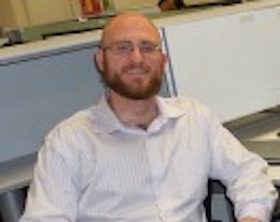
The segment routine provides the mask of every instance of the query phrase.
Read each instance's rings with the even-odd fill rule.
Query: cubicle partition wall
[[[0,162],[3,162],[26,155],[37,151],[45,134],[57,123],[80,109],[88,107],[97,101],[102,92],[102,88],[99,77],[93,63],[93,44],[86,47],[65,50],[42,55],[34,55],[30,58],[0,65],[0,99],[1,103],[0,120]]]
[[[280,99],[280,6],[276,7],[255,8],[242,11],[233,11],[223,15],[214,15],[204,18],[198,18],[189,22],[178,23],[166,26],[164,29],[167,43],[175,88],[173,94],[182,95],[190,95],[198,98],[211,107],[211,108],[219,117],[222,121],[226,122],[279,105]]]

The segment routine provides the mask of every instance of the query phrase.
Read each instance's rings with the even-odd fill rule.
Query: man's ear
[[[99,49],[98,50],[97,52],[96,52],[94,57],[95,63],[100,72],[103,72],[104,70],[103,55],[104,57],[103,50]]]

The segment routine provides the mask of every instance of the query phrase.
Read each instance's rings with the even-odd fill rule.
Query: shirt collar
[[[115,114],[110,107],[107,101],[106,96],[107,95],[103,95],[98,104],[93,107],[91,111],[94,120],[95,128],[97,132],[106,132],[108,133],[120,130],[127,130],[128,128],[121,123]],[[156,119],[155,122],[157,122],[158,127],[155,128],[159,128],[166,123],[170,119],[175,119],[179,117],[185,113],[185,110],[181,109],[180,106],[176,106],[174,99],[170,98],[165,98],[158,96],[157,95],[156,100],[159,111],[159,115]]]
[[[103,95],[98,103],[94,106],[93,107],[91,111],[94,121],[96,131],[101,132],[107,132],[109,133],[117,130],[123,127],[121,123],[116,116],[110,107],[107,101],[106,96],[107,95]]]
[[[157,103],[160,115],[166,118],[177,118],[183,115],[186,111],[186,109],[183,109],[178,102],[178,100],[174,98],[167,98],[159,97],[158,95],[157,99]]]

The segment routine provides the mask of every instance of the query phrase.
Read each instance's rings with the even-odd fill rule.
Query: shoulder
[[[86,134],[86,132],[91,130],[94,129],[94,119],[92,114],[91,113],[91,109],[89,108],[90,109],[82,110],[80,111],[67,118],[59,123],[47,134],[46,139],[65,138],[69,138],[77,136],[82,133],[82,134]]]
[[[183,115],[202,116],[206,116],[210,117],[212,115],[210,110],[207,106],[197,99],[192,97],[178,96],[177,97],[173,97],[167,98],[159,97],[159,102],[164,109],[171,110],[175,113]]]
[[[96,136],[94,133],[95,129],[95,121],[91,113],[91,109],[87,109],[78,112],[57,124],[50,132],[48,132],[44,139],[39,154],[45,158],[58,158],[63,159],[63,161],[73,167],[73,168],[79,165],[80,162],[89,162],[85,161],[89,158],[94,159],[95,154],[94,143]]]

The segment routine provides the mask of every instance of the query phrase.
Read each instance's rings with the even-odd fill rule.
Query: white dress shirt
[[[29,192],[25,213],[19,222],[152,222],[206,222],[205,213],[202,203],[207,194],[207,182],[209,177],[221,180],[228,187],[228,195],[234,203],[236,217],[251,216],[258,217],[264,222],[268,222],[277,194],[273,186],[265,173],[267,166],[266,162],[256,155],[246,150],[210,113],[208,109],[192,98],[156,98],[160,113],[147,130],[126,127],[118,120],[103,97],[97,105],[76,114],[60,124],[47,136],[38,156],[38,160],[34,170],[34,177]]]

